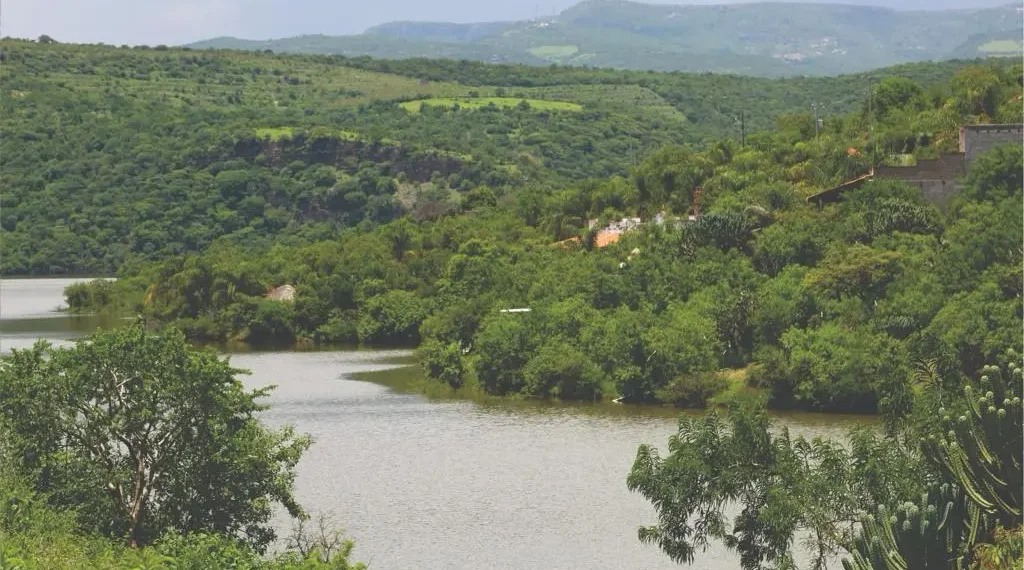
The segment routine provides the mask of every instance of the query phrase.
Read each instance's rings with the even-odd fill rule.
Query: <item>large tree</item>
[[[241,372],[213,353],[192,348],[180,333],[171,331],[155,336],[136,326],[98,334],[69,348],[56,348],[41,341],[31,350],[16,350],[0,360],[0,453],[7,454],[57,507],[77,508],[84,524],[138,546],[152,541],[166,530],[216,532],[240,539],[261,550],[276,537],[268,522],[277,502],[294,516],[303,514],[292,493],[295,466],[311,439],[296,435],[290,427],[274,430],[263,425],[257,417],[268,389],[247,391],[236,377]]]

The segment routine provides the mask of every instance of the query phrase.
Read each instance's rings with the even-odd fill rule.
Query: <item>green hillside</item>
[[[591,178],[625,175],[649,153],[668,143],[706,144],[709,139],[741,136],[740,116],[747,133],[773,127],[781,114],[806,112],[819,101],[822,115],[830,116],[863,107],[868,87],[886,76],[903,75],[936,90],[968,63],[918,64],[835,78],[772,80],[749,77],[551,69],[408,59],[397,61],[181,49],[135,49],[7,41],[2,43],[5,76],[2,104],[5,136],[0,144],[0,180],[4,189],[2,270],[9,274],[110,273],[124,264],[202,250],[223,236],[254,247],[276,240],[317,239],[350,228],[383,223],[408,213],[421,220],[473,207],[480,199],[514,201],[523,188],[557,188]]]
[[[1022,20],[1014,5],[971,10],[903,11],[868,6],[767,3],[709,6],[650,5],[616,0],[587,0],[553,17],[527,21],[471,24],[394,22],[370,28],[364,34],[351,36],[304,36],[265,41],[218,38],[192,44],[192,47],[358,55],[386,58],[426,57],[514,63],[576,65],[640,69],[725,72],[759,76],[824,75],[855,72],[905,62],[1021,53],[1019,49],[1001,43],[994,49],[964,50],[964,44],[988,45],[1020,29]]]

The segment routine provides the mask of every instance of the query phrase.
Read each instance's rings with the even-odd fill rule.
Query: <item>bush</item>
[[[525,393],[537,396],[549,396],[570,399],[598,399],[601,394],[601,384],[603,380],[603,374],[600,368],[584,354],[574,347],[562,341],[556,341],[546,345],[528,362],[523,371]]]
[[[330,317],[327,322],[317,328],[314,335],[317,342],[332,344],[355,343],[358,339],[358,333],[357,324],[358,318],[355,311],[344,311]]]
[[[104,279],[97,279],[92,281],[74,284],[65,288],[64,292],[69,311],[74,312],[92,312],[99,311],[109,308],[116,298],[116,281]]]
[[[463,366],[460,349],[456,343],[443,343],[434,339],[430,339],[424,342],[419,349],[419,356],[428,377],[446,383],[453,388],[458,388],[462,386],[465,371]]]
[[[291,302],[268,300],[262,300],[257,302],[255,314],[247,327],[249,331],[247,340],[254,345],[287,345],[295,342],[295,332],[292,324],[295,314],[294,306]]]
[[[428,302],[411,292],[402,290],[393,290],[370,298],[363,306],[357,326],[359,341],[366,343],[389,343],[414,345],[419,342],[419,327],[429,313]]]
[[[656,394],[659,400],[679,407],[692,408],[704,408],[712,398],[725,390],[729,384],[720,374],[713,372],[706,372],[697,374],[678,376]]]

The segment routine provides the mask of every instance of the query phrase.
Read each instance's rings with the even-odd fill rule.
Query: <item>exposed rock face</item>
[[[279,301],[293,301],[295,294],[295,287],[289,284],[286,284],[271,290],[265,295],[265,299]]]

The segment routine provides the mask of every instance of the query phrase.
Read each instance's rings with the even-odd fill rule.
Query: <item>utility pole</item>
[[[873,92],[873,87],[870,87],[868,94],[869,133],[868,144],[871,150],[870,155],[870,169],[872,173],[874,172],[875,160],[875,151],[873,137],[873,128],[874,122],[872,106]]]
[[[819,111],[821,107],[820,103],[816,102],[812,102],[811,106],[814,112],[815,138],[818,139],[820,132],[820,126]]]
[[[741,132],[741,148],[745,148],[745,114],[743,110],[741,110],[740,122]]]

